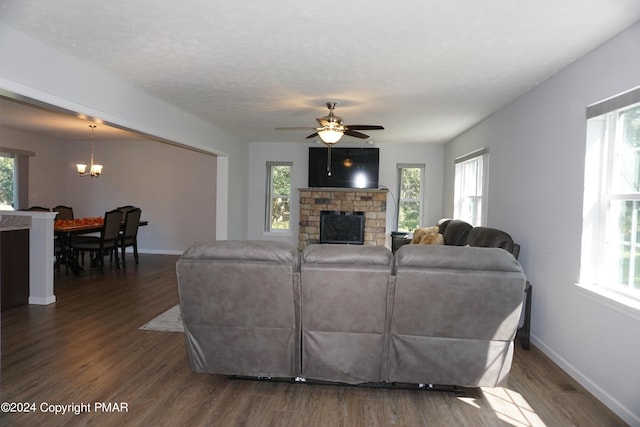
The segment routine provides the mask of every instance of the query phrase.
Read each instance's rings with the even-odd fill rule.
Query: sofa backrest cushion
[[[509,252],[517,258],[515,251],[515,245],[511,236],[507,233],[498,229],[486,227],[474,227],[469,233],[467,240],[467,245],[475,247],[487,247],[502,248]]]
[[[234,260],[297,263],[298,253],[296,249],[291,244],[284,242],[280,242],[257,240],[239,241],[228,240],[224,241],[204,242],[197,242],[180,257],[183,259]]]
[[[289,243],[267,241],[216,241],[198,243],[186,251],[176,264],[180,301],[189,361],[194,371],[230,375],[294,377],[300,375],[299,312],[299,259],[297,249]]]
[[[380,246],[370,246],[330,244],[317,244],[315,245],[310,245],[303,251],[302,258],[303,263],[324,264],[329,264],[334,265],[345,264],[392,266],[392,254],[386,247]]]
[[[465,246],[467,243],[467,238],[469,234],[473,227],[472,225],[464,221],[455,219],[448,222],[444,227],[443,234],[446,245],[461,246]]]
[[[306,247],[302,255],[301,272],[302,354],[302,373],[305,378],[318,379],[350,383],[381,382],[386,364],[384,349],[389,316],[391,308],[389,303],[392,262],[392,253],[383,246],[327,245],[311,245]]]
[[[508,341],[513,339],[519,320],[526,278],[519,263],[510,254],[499,248],[405,245],[395,253],[396,292],[392,328],[392,332],[438,337],[496,340]]]
[[[453,384],[470,387],[503,385],[509,373],[513,352],[513,339],[517,329],[524,294],[525,278],[520,266],[513,256],[499,248],[444,246],[403,245],[395,254],[395,291],[390,333],[388,382],[415,382],[439,384]]]

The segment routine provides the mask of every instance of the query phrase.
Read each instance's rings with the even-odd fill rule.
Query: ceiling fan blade
[[[316,128],[307,126],[305,127],[279,127],[273,128],[276,130],[312,130]]]
[[[358,131],[359,130],[384,130],[384,127],[380,125],[344,125],[344,122],[342,118],[334,115],[335,103],[329,103],[325,104],[329,110],[329,115],[315,119],[319,125],[319,127],[312,128],[304,127],[286,127],[274,128],[277,130],[289,130],[312,129],[316,131],[305,138],[307,139],[311,139],[319,136],[319,132],[327,131],[332,132],[341,132],[342,134],[357,138],[364,139],[368,138],[370,136]]]
[[[348,125],[346,126],[348,129],[359,130],[384,130],[384,127],[379,125]]]
[[[350,136],[364,139],[369,137],[369,136],[363,133],[349,129],[348,129],[344,131],[344,134]]]

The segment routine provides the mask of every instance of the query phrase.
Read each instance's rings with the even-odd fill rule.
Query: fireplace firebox
[[[346,244],[355,244],[362,245],[364,242],[364,228],[365,216],[363,212],[327,211],[321,211],[320,216],[320,236],[319,243]]]

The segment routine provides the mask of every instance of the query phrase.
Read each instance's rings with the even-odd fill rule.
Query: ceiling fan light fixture
[[[329,128],[328,129],[318,130],[318,135],[323,143],[331,145],[336,143],[343,137],[343,133],[344,132]]]

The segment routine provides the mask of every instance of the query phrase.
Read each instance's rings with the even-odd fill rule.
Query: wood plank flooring
[[[2,344],[0,401],[35,404],[35,413],[0,413],[0,426],[82,426],[86,425],[113,426],[412,426],[619,426],[626,424],[533,347],[529,352],[517,347],[514,363],[507,387],[464,390],[460,392],[443,392],[233,380],[226,377],[192,373],[187,364],[183,334],[138,330],[143,324],[178,303],[175,273],[176,256],[141,254],[139,267],[130,259],[126,269],[116,271],[105,265],[105,275],[85,270],[80,277],[65,277],[63,271],[55,275],[57,303],[49,306],[21,306],[2,313]],[[64,405],[81,413],[52,414],[53,405]],[[96,402],[119,403],[117,412],[94,407]]]

